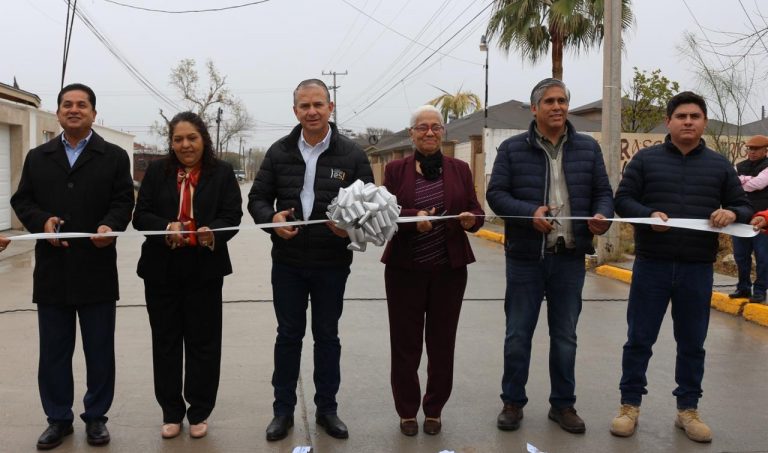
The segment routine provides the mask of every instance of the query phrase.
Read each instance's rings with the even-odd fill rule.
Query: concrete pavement
[[[291,452],[296,446],[312,446],[315,453],[338,452],[439,452],[443,450],[466,453],[524,452],[527,442],[546,452],[768,452],[768,384],[768,329],[713,310],[707,345],[708,358],[700,411],[715,433],[712,444],[695,444],[674,426],[674,344],[670,319],[666,319],[648,372],[649,394],[644,401],[638,433],[629,439],[614,438],[607,430],[618,406],[621,348],[625,338],[627,285],[589,272],[585,285],[577,361],[577,408],[587,424],[586,435],[568,434],[547,418],[549,389],[547,365],[548,340],[544,309],[535,335],[525,417],[518,432],[497,431],[494,420],[502,405],[499,398],[504,330],[504,259],[501,245],[475,238],[470,239],[478,261],[469,268],[470,277],[458,332],[453,394],[443,413],[443,433],[408,438],[400,434],[389,385],[388,327],[380,247],[356,254],[340,328],[342,340],[342,384],[339,396],[339,415],[349,425],[350,439],[342,441],[331,438],[314,424],[311,331],[306,335],[295,427],[286,440],[267,443],[263,432],[271,417],[272,348],[276,325],[271,303],[269,239],[263,232],[249,231],[238,234],[230,243],[235,274],[225,279],[224,342],[219,400],[210,420],[209,436],[199,440],[190,440],[186,428],[181,437],[165,441],[160,438],[161,413],[153,397],[150,331],[143,303],[143,284],[134,273],[142,239],[122,238],[119,244],[121,296],[116,335],[117,355],[117,389],[109,423],[113,442],[101,452]],[[36,386],[37,329],[35,312],[0,313],[0,452],[31,452],[45,424]],[[0,254],[0,311],[35,308],[30,302],[33,255],[25,251],[14,256]],[[55,452],[96,451],[86,444],[82,422],[75,420],[76,431]],[[85,378],[82,352],[79,346],[74,356],[76,411],[80,410]],[[8,251],[22,246],[15,242]],[[252,223],[246,214],[244,224]]]

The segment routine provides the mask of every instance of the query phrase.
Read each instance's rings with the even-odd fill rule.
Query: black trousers
[[[115,381],[114,335],[115,325],[116,301],[82,305],[52,305],[38,304],[37,312],[38,316],[40,349],[38,373],[38,382],[41,401],[49,423],[71,424],[74,417],[72,409],[74,396],[74,386],[72,370],[72,361],[76,338],[76,323],[78,317],[80,327],[87,372],[87,390],[83,400],[84,412],[79,416],[85,421],[107,420],[106,415],[113,401]]]
[[[207,419],[215,405],[220,376],[222,325],[222,295],[223,277],[209,279],[181,278],[166,282],[145,281],[145,297],[152,333],[153,361],[155,396],[162,409],[164,423],[180,423],[186,414],[189,424],[197,424]]]
[[[275,415],[292,415],[297,401],[296,390],[300,369],[302,346],[306,328],[306,313],[311,297],[311,327],[314,343],[313,353],[314,359],[313,379],[316,391],[314,399],[318,414],[337,414],[336,395],[340,386],[340,361],[341,347],[338,332],[338,323],[342,314],[345,286],[350,271],[349,267],[301,268],[273,262],[272,277],[274,308],[278,324],[274,352],[274,369],[272,380],[274,395],[273,411]]]

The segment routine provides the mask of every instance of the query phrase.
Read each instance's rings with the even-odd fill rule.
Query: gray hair
[[[309,79],[301,81],[296,88],[293,93],[293,97],[294,107],[297,103],[297,96],[299,91],[303,88],[311,86],[316,86],[321,88],[325,91],[328,103],[330,103],[331,99],[328,87],[322,80],[318,79]]]
[[[437,114],[439,118],[441,126],[443,122],[442,112],[433,105],[427,104],[419,107],[414,110],[411,115],[410,122],[410,127],[415,126],[418,118],[421,114],[429,112]]]
[[[570,91],[562,81],[558,79],[552,78],[546,78],[537,83],[531,91],[530,100],[532,106],[538,106],[538,105],[547,89],[554,87],[558,87],[563,89],[565,93],[567,101],[570,101]]]

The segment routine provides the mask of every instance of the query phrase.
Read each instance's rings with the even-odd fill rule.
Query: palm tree
[[[495,0],[493,12],[488,24],[487,33],[490,38],[497,35],[498,47],[507,52],[513,47],[532,63],[536,63],[552,49],[552,78],[563,79],[563,51],[567,48],[577,52],[599,45],[603,38],[603,26],[604,0]],[[621,0],[622,10],[622,31],[627,29],[634,23],[630,0]]]
[[[449,116],[459,118],[469,113],[482,109],[482,102],[479,96],[469,91],[462,91],[460,87],[454,95],[438,87],[434,87],[443,92],[443,94],[427,102],[439,108],[442,114],[444,123],[447,123]]]

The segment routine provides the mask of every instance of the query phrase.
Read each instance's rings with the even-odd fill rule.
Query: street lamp
[[[488,58],[489,52],[488,43],[486,35],[482,35],[479,46],[480,50],[485,52],[486,56],[484,68],[485,70],[485,90],[484,113],[484,128],[487,128],[488,106]]]

